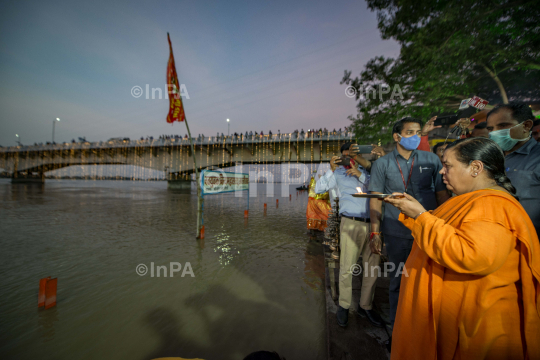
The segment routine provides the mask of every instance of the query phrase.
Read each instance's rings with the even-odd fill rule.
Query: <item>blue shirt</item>
[[[531,219],[536,229],[537,234],[540,234],[540,144],[531,138],[527,143],[517,150],[507,155],[505,159],[506,174],[515,188],[519,201]]]
[[[337,196],[339,196],[339,204],[340,214],[353,217],[370,218],[369,207],[369,199],[351,197],[353,193],[358,193],[357,187],[361,188],[362,192],[366,193],[370,179],[370,175],[360,164],[358,168],[362,173],[359,179],[353,175],[347,175],[346,170],[343,166],[339,166],[335,171],[329,170],[317,181],[315,188],[315,192],[319,194],[333,189],[337,189]]]
[[[421,203],[426,210],[432,210],[437,209],[436,192],[446,190],[446,186],[442,181],[442,175],[438,174],[442,168],[442,164],[438,156],[433,153],[425,151],[414,150],[408,160],[401,156],[397,149],[372,163],[371,174],[371,180],[369,186],[369,191],[389,194],[396,192],[405,193],[404,179],[406,184],[408,180],[410,171],[412,166],[412,173],[410,181],[407,188],[407,193],[412,196]],[[390,204],[385,203],[384,218],[382,219],[381,232],[388,235],[409,239],[412,239],[411,231],[407,228],[398,220],[400,212],[397,208]],[[403,174],[403,179],[397,162],[398,160]]]

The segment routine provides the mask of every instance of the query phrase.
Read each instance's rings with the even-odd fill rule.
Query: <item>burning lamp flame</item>
[[[359,187],[355,188],[357,189],[358,193],[363,193],[361,188]]]

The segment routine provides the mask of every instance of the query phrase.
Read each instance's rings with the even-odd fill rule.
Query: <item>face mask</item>
[[[512,139],[510,133],[510,129],[511,129],[524,123],[520,123],[510,128],[489,132],[489,138],[495,142],[500,146],[503,151],[508,151],[514,147],[518,142],[523,141],[529,140],[530,136],[526,139]]]
[[[420,137],[416,134],[410,137],[403,137],[399,134],[397,134],[401,137],[400,144],[407,150],[416,150],[419,145],[421,141]]]

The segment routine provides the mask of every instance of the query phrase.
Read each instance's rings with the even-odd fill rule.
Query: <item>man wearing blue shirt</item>
[[[372,193],[381,193],[390,194],[396,192],[410,194],[416,199],[428,210],[433,210],[449,198],[446,187],[439,172],[443,167],[437,155],[430,152],[416,150],[420,142],[420,137],[422,130],[422,121],[412,118],[404,118],[394,124],[392,131],[396,147],[394,151],[374,162],[371,171],[371,177],[369,189]],[[391,264],[389,298],[391,327],[394,323],[399,296],[401,277],[404,265],[412,248],[413,240],[410,230],[398,221],[400,211],[390,204],[385,204],[384,218],[381,227],[382,209],[382,201],[375,199],[370,199],[371,224],[370,245],[375,253],[380,254],[382,245],[381,232],[383,235],[387,252]]]
[[[330,162],[331,169],[316,182],[315,193],[323,193],[337,187],[339,199],[339,209],[342,216],[340,227],[340,248],[339,305],[337,316],[339,326],[345,327],[348,322],[348,313],[352,299],[352,268],[357,262],[361,254],[363,263],[361,296],[358,311],[361,316],[366,317],[374,326],[383,327],[384,323],[380,315],[373,310],[372,303],[376,283],[379,273],[378,268],[380,261],[380,255],[372,253],[368,241],[370,230],[370,216],[368,199],[354,198],[351,194],[358,193],[357,188],[361,188],[363,192],[367,192],[370,176],[366,169],[352,160],[351,165],[347,166],[340,166],[335,162],[340,157],[334,156]],[[349,149],[351,142],[344,144],[341,148],[342,156],[349,156]]]
[[[528,214],[536,229],[536,233],[540,235],[540,143],[531,137],[531,130],[534,124],[534,118],[531,108],[526,104],[518,102],[498,105],[487,114],[487,128],[490,138],[498,144],[504,152],[505,156],[506,175],[516,189],[516,194],[522,206]]]

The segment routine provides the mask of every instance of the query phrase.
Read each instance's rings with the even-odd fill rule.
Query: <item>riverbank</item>
[[[323,244],[325,257],[325,280],[327,355],[327,360],[353,360],[357,359],[368,360],[385,360],[390,358],[390,354],[386,349],[386,343],[389,337],[390,331],[384,328],[376,328],[365,318],[360,317],[357,311],[359,302],[362,282],[362,276],[354,276],[352,286],[352,306],[349,312],[349,321],[347,327],[343,328],[337,324],[336,314],[338,307],[339,288],[338,284],[339,268],[339,260],[332,259],[330,248]],[[377,282],[373,305],[375,309],[388,324],[389,318],[389,307],[388,292],[390,279],[381,275]],[[363,263],[360,257],[358,264]]]

